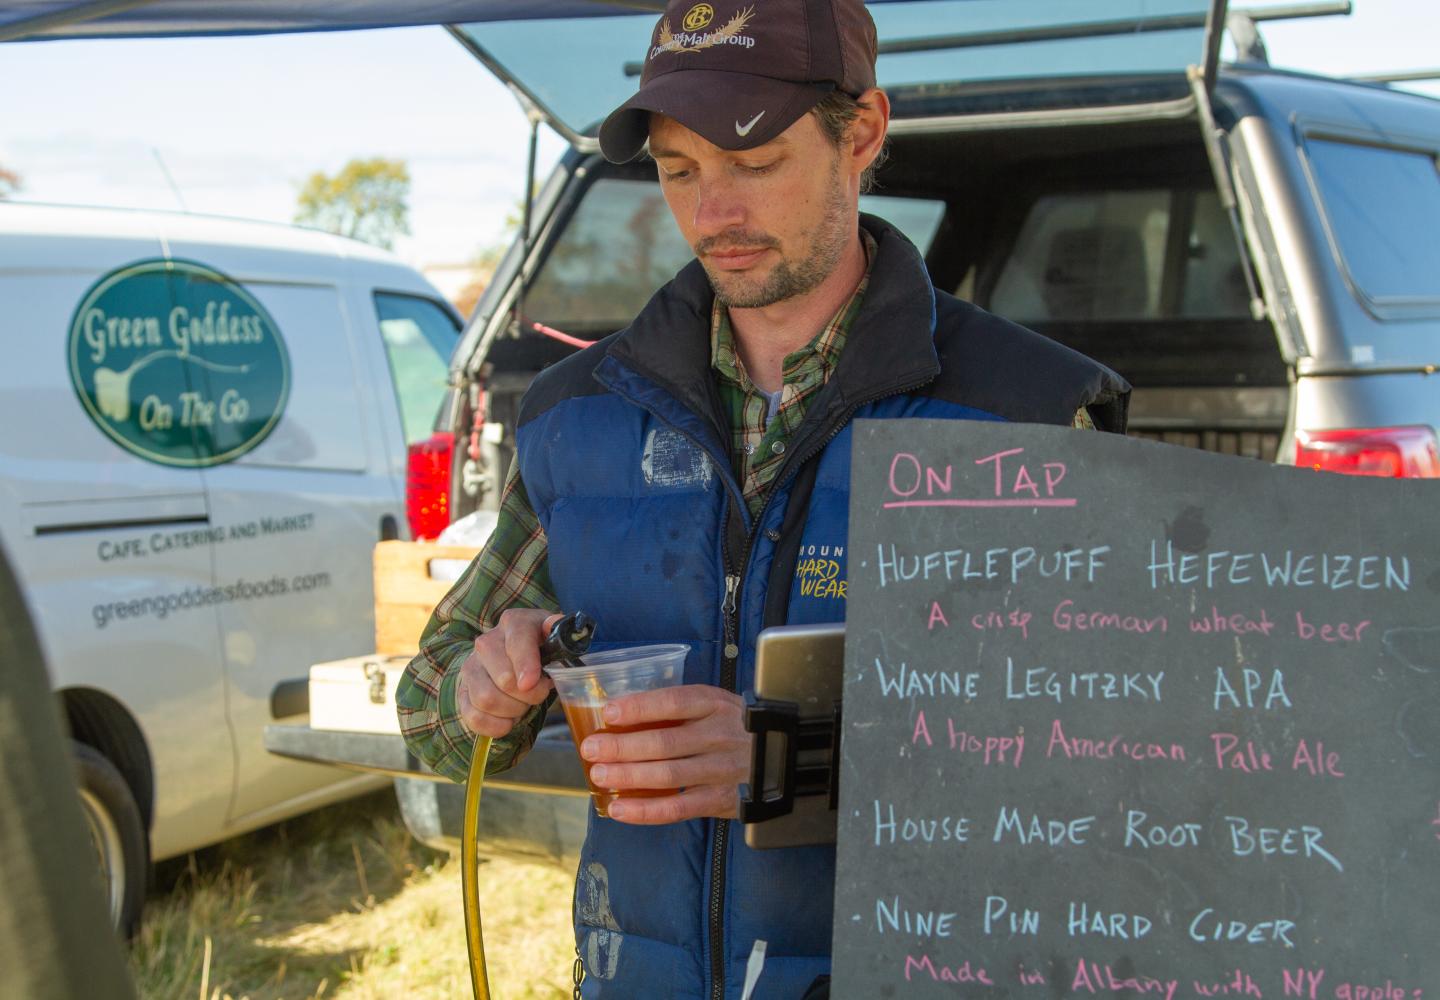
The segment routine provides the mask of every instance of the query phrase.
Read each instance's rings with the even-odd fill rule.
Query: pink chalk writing
[[[1250,774],[1274,770],[1272,755],[1266,750],[1256,747],[1255,742],[1247,739],[1241,747],[1239,737],[1230,733],[1212,733],[1210,737],[1213,746],[1216,769],[1221,770],[1231,770]]]
[[[1383,984],[1375,983],[1354,983],[1342,982],[1335,985],[1334,994],[1335,1000],[1423,1000],[1424,989],[1397,985],[1388,977]]]
[[[1440,840],[1440,802],[1437,802],[1437,814],[1435,819],[1431,821],[1431,825],[1435,828],[1435,835],[1437,840]]]
[[[1345,773],[1339,769],[1339,753],[1334,751],[1326,751],[1324,741],[1316,741],[1312,746],[1305,738],[1301,738],[1298,742],[1291,764],[1292,770],[1299,771],[1303,769],[1313,776],[1343,778]]]
[[[1311,1000],[1318,1000],[1318,989],[1325,976],[1325,969],[1313,970],[1298,966],[1293,972],[1289,969],[1282,969],[1282,988],[1284,996],[1307,997]]]
[[[1052,614],[1052,622],[1057,630],[1066,632],[1083,631],[1118,631],[1143,634],[1168,632],[1168,619],[1163,615],[1148,618],[1109,610],[1076,610],[1074,600],[1064,599],[1056,606]]]
[[[1046,750],[1046,758],[1054,758],[1059,754],[1068,759],[1097,759],[1101,760],[1126,759],[1137,761],[1158,760],[1185,762],[1187,757],[1184,747],[1177,743],[1159,743],[1128,739],[1122,734],[1113,735],[1107,739],[1067,736],[1059,719],[1052,721],[1051,735]]]
[[[889,492],[898,499],[886,501],[881,506],[886,509],[921,507],[1023,507],[1032,508],[1077,506],[1077,499],[1070,497],[1056,496],[1056,488],[1066,476],[1066,464],[1061,462],[1043,462],[1036,473],[1024,461],[1007,465],[1004,460],[1023,453],[1023,447],[1000,452],[975,460],[976,465],[994,462],[995,482],[993,495],[986,497],[953,497],[953,466],[947,464],[941,469],[923,464],[912,453],[898,452],[893,456],[888,477]]]
[[[1296,635],[1303,640],[1318,640],[1326,644],[1360,642],[1365,630],[1373,623],[1369,620],[1363,620],[1352,624],[1347,622],[1329,623],[1312,623],[1307,621],[1302,612],[1296,611]]]
[[[913,973],[926,973],[933,981],[960,984],[980,984],[990,986],[995,985],[984,966],[973,966],[969,960],[958,966],[936,965],[927,954],[922,954],[918,959],[910,955],[905,955],[904,974],[906,981],[910,981]]]
[[[994,461],[995,465],[995,496],[1000,497],[1004,490],[1005,474],[1003,459],[1024,453],[1023,447],[999,452],[976,460],[974,464],[981,465]],[[1056,462],[1043,463],[1043,474],[1047,496],[1053,497],[1055,488],[1066,476],[1066,467],[1064,463]],[[1011,489],[1012,493],[1028,492],[1035,498],[1039,499],[1039,490],[1025,463],[1020,463]]]
[[[932,605],[927,625],[927,630],[933,630],[937,622],[948,628],[949,622],[940,606],[938,601],[932,601]]]
[[[1028,639],[1028,627],[1033,615],[1029,612],[1017,609],[1006,611],[998,609],[974,614],[971,619],[971,627],[977,630],[1002,630],[1008,628],[1020,629],[1022,638]]]
[[[1256,998],[1263,998],[1263,992],[1250,975],[1242,970],[1237,968],[1232,976],[1228,976],[1223,980],[1211,983],[1203,983],[1197,980],[1192,981],[1196,993],[1205,997],[1240,995]]]
[[[957,730],[954,718],[946,718],[949,749],[956,752],[981,754],[984,765],[1007,764],[1017,768],[1021,765],[1025,747],[1025,737],[1022,730],[1013,735],[980,735],[964,730]],[[923,708],[917,714],[911,740],[912,745],[922,742],[927,746],[935,746]]]
[[[1177,979],[1160,979],[1153,976],[1140,974],[1118,975],[1110,965],[1082,958],[1078,963],[1070,988],[1072,992],[1083,991],[1094,994],[1134,991],[1141,994],[1162,996],[1167,1000],[1173,1000],[1179,984]]]
[[[993,508],[1016,508],[1075,507],[1078,500],[1070,499],[1046,499],[1034,500],[1012,499],[933,499],[910,501],[887,501],[882,506],[887,509],[926,507]]]
[[[1190,620],[1190,629],[1191,633],[1208,634],[1261,634],[1268,637],[1271,633],[1275,623],[1269,619],[1265,608],[1259,609],[1258,619],[1245,613],[1224,614],[1213,604],[1209,615]]]
[[[1047,981],[1043,972],[1036,970],[1027,970],[1022,963],[1017,963],[1017,978],[1022,985],[1046,985]]]

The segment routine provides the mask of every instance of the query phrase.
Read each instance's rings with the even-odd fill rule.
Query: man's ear
[[[852,146],[850,153],[852,171],[857,177],[877,159],[883,147],[890,117],[890,108],[888,97],[883,90],[872,88],[858,96],[858,100],[862,105],[850,127]]]

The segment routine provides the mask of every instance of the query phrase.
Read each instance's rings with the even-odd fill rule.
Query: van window
[[[406,444],[412,444],[430,437],[446,387],[449,361],[458,338],[459,328],[450,313],[428,299],[392,293],[375,293],[375,300],[380,329],[401,414]]]
[[[357,432],[361,419],[354,354],[339,291],[335,286],[252,282],[246,286],[272,315],[285,341],[291,368],[291,386],[283,417],[260,447],[236,460],[236,465],[358,472],[367,468],[368,452],[364,435]]]
[[[1435,154],[1310,137],[1306,142],[1306,150],[1323,212],[1351,281],[1370,300],[1440,300],[1440,172]]]
[[[1248,316],[1248,294],[1234,236],[1215,192],[1206,190],[1151,190],[1077,192],[1042,196],[1032,206],[994,288],[989,308],[1019,322],[1120,320]]]
[[[600,178],[589,189],[525,295],[526,317],[575,335],[610,333],[631,322],[652,295],[694,257],[679,233],[656,183],[645,180]],[[925,252],[934,237],[946,209],[942,201],[890,196],[861,196],[860,209],[890,220]]]

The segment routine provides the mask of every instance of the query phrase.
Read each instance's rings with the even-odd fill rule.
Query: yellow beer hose
[[[478,821],[480,798],[491,741],[489,737],[479,736],[476,740],[466,786],[461,850],[463,906],[471,982],[475,1000],[490,1000],[490,995],[484,950],[478,891]]]
[[[478,822],[480,799],[492,738],[477,735],[466,785],[461,851],[463,907],[472,990],[476,1000],[491,1000],[484,950],[478,891]],[[588,650],[595,628],[595,621],[583,612],[575,612],[557,621],[539,650],[542,665],[559,662],[578,663],[578,657]]]

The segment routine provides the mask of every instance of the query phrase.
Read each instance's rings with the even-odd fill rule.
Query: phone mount
[[[801,718],[797,702],[759,698],[754,692],[746,692],[744,722],[746,731],[756,735],[752,757],[750,784],[741,787],[740,820],[745,823],[760,823],[793,813],[796,798],[824,796],[829,810],[837,810],[842,713],[841,703],[836,701],[830,718]],[[772,786],[765,781],[771,762],[768,749],[772,744],[771,736],[779,743],[779,783]],[[817,751],[827,754],[827,762],[820,764],[800,764],[801,754],[813,757]],[[755,789],[762,790],[757,798]]]
[[[763,631],[758,636],[754,691],[745,692],[744,726],[754,736],[749,783],[741,785],[739,817],[745,825],[746,844],[755,849],[833,843],[835,839],[839,786],[844,664],[844,624],[777,626]]]

